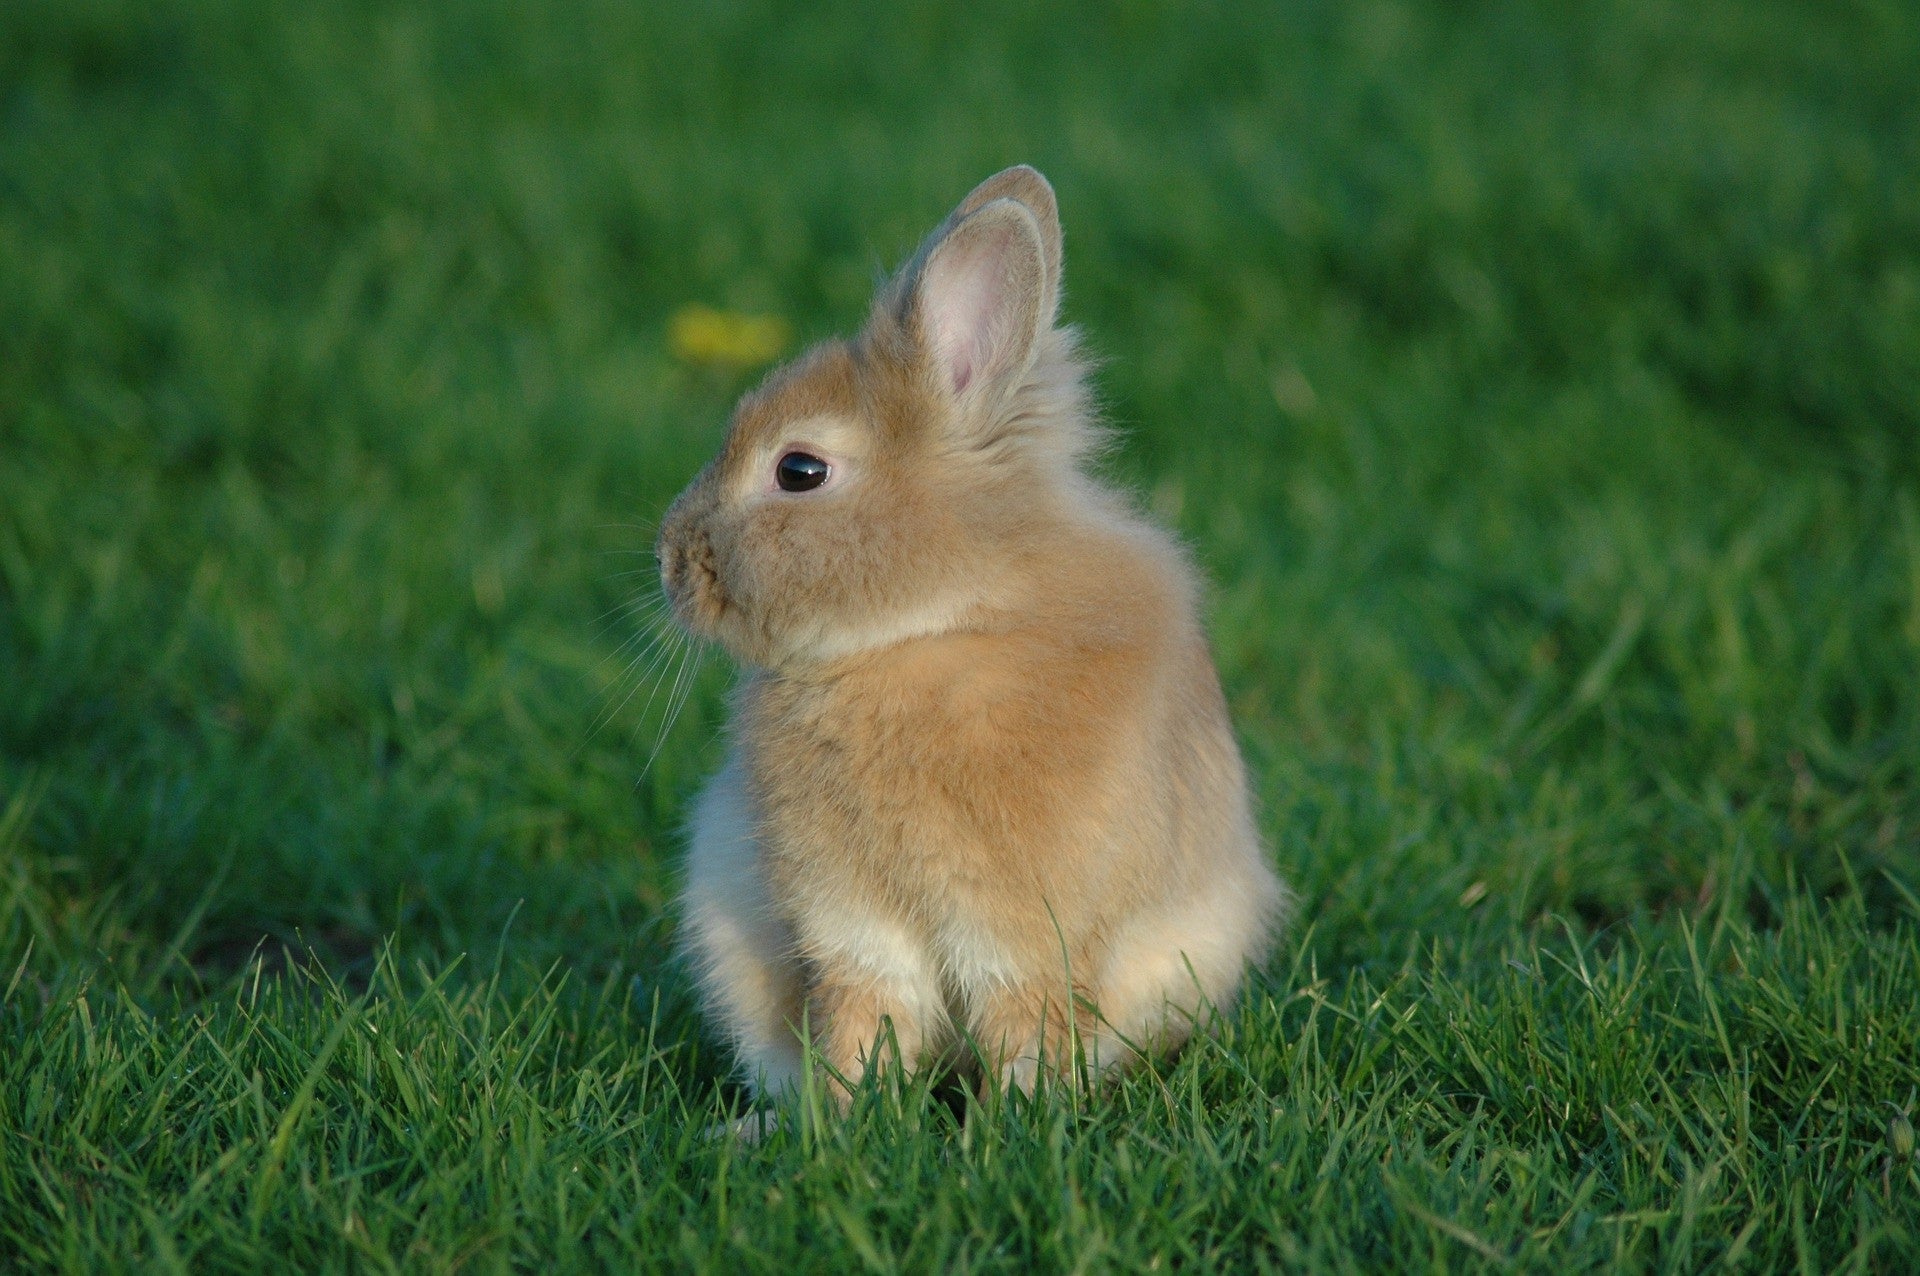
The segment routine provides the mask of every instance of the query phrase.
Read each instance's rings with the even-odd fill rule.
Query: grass
[[[1920,1102],[1920,140],[1920,19],[1907,4],[1747,4],[1122,6],[1103,17],[990,2],[956,14],[879,4],[777,14],[757,6],[334,5],[22,0],[0,16],[0,1263],[30,1270],[1208,1270],[1910,1270],[1920,1259],[1920,1180],[1906,1118]],[[1104,357],[1102,395],[1128,438],[1112,470],[1188,537],[1214,577],[1211,626],[1277,860],[1302,897],[1301,918],[1218,1038],[1104,1096],[964,1101],[872,1090],[847,1122],[805,1122],[752,1149],[699,1137],[739,1101],[668,957],[678,824],[715,751],[727,672],[712,659],[649,771],[660,723],[622,670],[651,521],[712,448],[751,367],[675,356],[672,318],[696,306],[780,317],[805,340],[855,325],[873,280],[982,174],[1025,158],[1056,179],[1068,230],[1068,310]]]

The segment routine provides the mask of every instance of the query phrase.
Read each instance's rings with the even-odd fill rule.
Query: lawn
[[[696,6],[13,0],[0,8],[0,1268],[71,1271],[1915,1270],[1920,1264],[1920,165],[1920,9],[1902,1],[1120,6]],[[717,750],[729,668],[710,652],[670,730],[642,660],[652,522],[710,452],[763,353],[698,332],[700,307],[772,320],[750,336],[788,348],[857,325],[872,286],[979,177],[1025,159],[1055,180],[1066,226],[1066,311],[1101,358],[1100,397],[1124,438],[1107,469],[1185,537],[1213,577],[1208,619],[1275,860],[1301,897],[1297,920],[1217,1037],[1105,1094],[1004,1097],[865,1090],[848,1120],[803,1119],[755,1147],[702,1135],[742,1102],[670,956],[681,825]]]

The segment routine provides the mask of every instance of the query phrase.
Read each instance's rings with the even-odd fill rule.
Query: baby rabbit
[[[1285,896],[1256,836],[1243,766],[1196,609],[1197,573],[1179,546],[1088,471],[1100,439],[1072,329],[1056,326],[1063,243],[1052,188],[1024,165],[993,176],[967,197],[878,296],[860,336],[819,346],[776,373],[738,405],[723,449],[669,509],[658,539],[663,583],[679,625],[726,648],[747,670],[734,695],[728,759],[696,803],[681,933],[705,1004],[758,1094],[798,1085],[805,1066],[804,1033],[836,1078],[853,1085],[885,1048],[910,1068],[933,1057],[980,1058],[1008,1084],[1030,1088],[1038,1070],[1096,1074],[1184,1040],[1205,1008],[1229,1001],[1247,964],[1264,956]]]

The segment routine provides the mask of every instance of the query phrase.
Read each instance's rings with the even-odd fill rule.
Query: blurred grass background
[[[119,1157],[25,1095],[101,1084],[93,1054],[47,1044],[192,1023],[231,1062],[257,1030],[207,1010],[251,977],[295,1122],[233,1162],[276,1181],[348,1018],[307,1017],[378,987],[475,999],[423,1018],[418,1058],[467,1031],[459,1014],[565,1004],[550,970],[603,993],[570,1056],[654,1058],[695,1127],[714,1100],[715,1058],[700,1043],[664,951],[684,803],[712,764],[727,674],[711,659],[690,707],[642,778],[659,717],[621,672],[653,520],[717,443],[730,402],[760,371],[670,340],[695,306],[775,320],[801,342],[854,327],[878,277],[982,175],[1026,160],[1048,173],[1066,226],[1067,311],[1105,361],[1100,386],[1125,436],[1113,474],[1189,538],[1214,578],[1211,625],[1268,830],[1304,902],[1266,983],[1360,1010],[1406,979],[1495,1039],[1526,1018],[1490,988],[1559,943],[1645,946],[1649,970],[1689,970],[1693,926],[1730,944],[1811,944],[1878,1039],[1760,1032],[1796,1064],[1851,1059],[1823,1191],[1881,1172],[1881,1131],[1919,1082],[1913,889],[1920,879],[1920,10],[1903,3],[1609,1],[1558,7],[1364,2],[1079,8],[15,1],[0,11],[0,976],[15,1067],[1,1164],[17,1253],[83,1266],[130,1243],[160,1267],[220,1235],[218,1189],[144,1222]],[[1641,1247],[1553,1234],[1540,1251],[1692,1265],[1702,1255],[1786,1255],[1789,1175],[1772,1153],[1771,1223],[1736,1244],[1737,1217],[1684,1233],[1672,1182],[1646,1190],[1674,1205]],[[1913,1196],[1806,1223],[1799,1254],[1912,1254]],[[430,1248],[400,1264],[544,1260],[394,1207]],[[1312,1216],[1410,1262],[1422,1209]],[[251,1243],[312,1242],[313,1198],[259,1207]],[[780,1250],[701,1222],[681,1258]],[[1242,1016],[1249,1055],[1284,1055],[1306,1028]],[[79,1230],[57,1206],[99,1192],[129,1232]],[[1219,1194],[1185,1234],[1241,1257]],[[208,1125],[183,1185],[247,1139]],[[1457,1092],[1434,1059],[1408,1057],[1406,1082]],[[910,1252],[885,1218],[861,1224],[884,1259]],[[1820,1071],[1759,1101],[1785,1115]],[[1492,1262],[1441,1227],[1434,1254]],[[1632,1014],[1667,1012],[1624,973]]]

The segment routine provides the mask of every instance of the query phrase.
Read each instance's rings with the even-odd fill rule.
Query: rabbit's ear
[[[942,387],[964,405],[992,406],[1028,372],[1043,321],[1047,280],[1041,231],[1024,204],[1009,198],[996,198],[963,215],[958,212],[924,255],[911,287],[910,303],[914,329]]]
[[[1061,288],[1063,251],[1062,234],[1056,197],[1046,178],[1034,168],[1023,164],[1005,169],[982,182],[961,203],[953,214],[956,221],[996,199],[1012,199],[1023,205],[1033,218],[1040,233],[1045,280],[1042,298],[1043,322],[1050,324],[1056,319]]]

